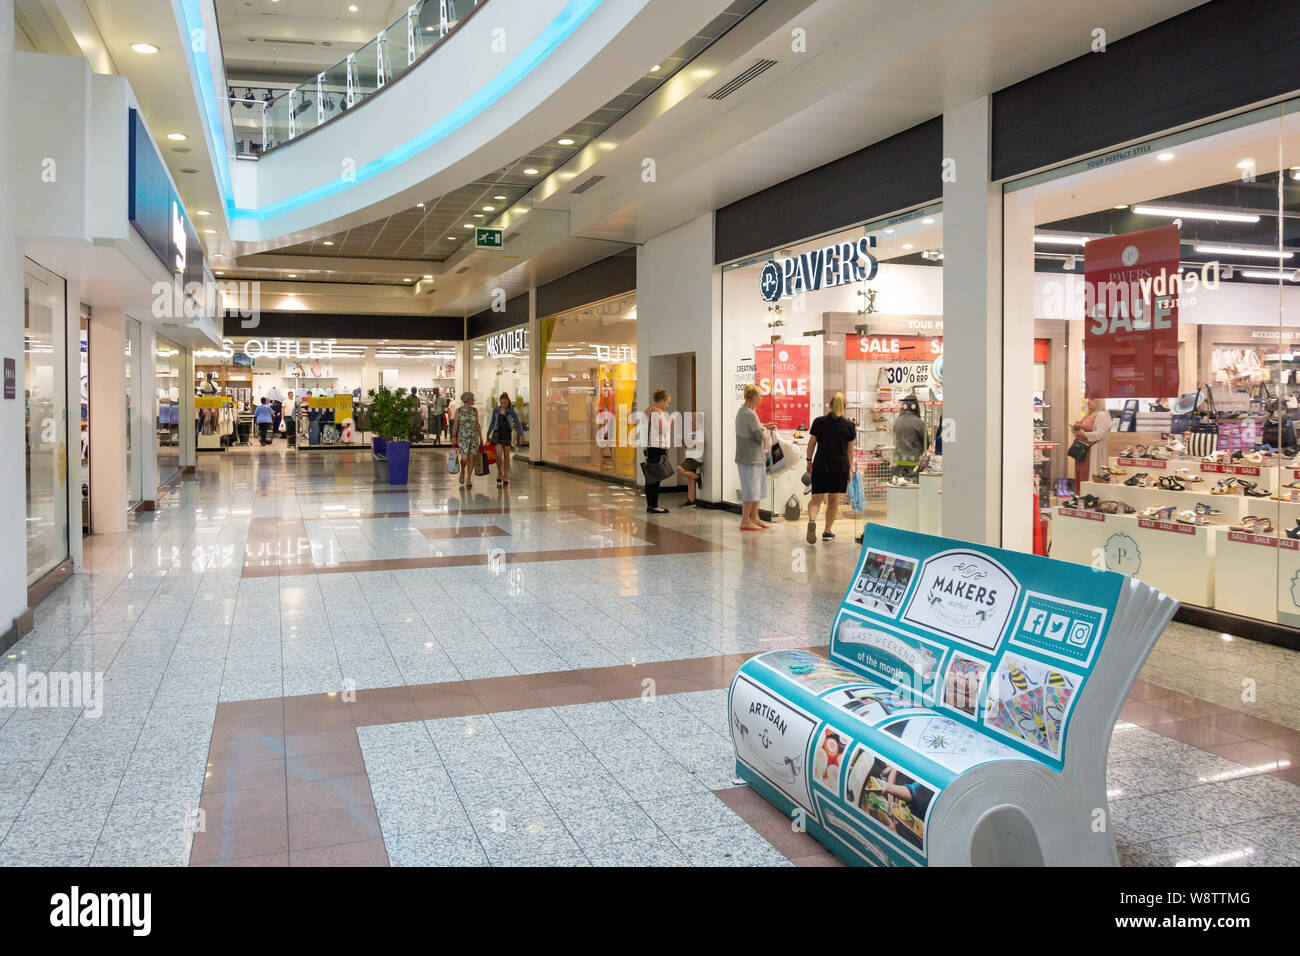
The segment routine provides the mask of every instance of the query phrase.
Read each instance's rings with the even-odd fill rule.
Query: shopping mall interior
[[[8,68],[0,254],[9,256],[1,428],[24,434],[25,456],[4,460],[7,525],[0,592],[0,865],[32,867],[1045,866],[1266,868],[1300,866],[1300,99],[1300,8],[1280,0],[947,0],[943,4],[797,0],[0,0],[0,54]]]

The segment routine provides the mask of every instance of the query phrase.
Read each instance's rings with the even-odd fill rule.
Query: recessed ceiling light
[[[479,213],[481,214],[474,214],[474,218],[478,219],[482,219],[485,218],[483,214]]]
[[[455,241],[456,237],[452,235],[450,235],[446,237],[449,240]]]
[[[656,64],[651,68],[650,72],[658,72],[661,68],[661,64]]]
[[[468,223],[464,224],[464,228],[466,228],[470,229],[475,228],[474,225],[475,224]]]
[[[292,279],[297,278],[297,274],[290,274],[289,273],[288,278]]]
[[[206,234],[216,234],[216,229],[207,228],[202,231]]]
[[[896,231],[892,228],[888,228],[884,230],[885,235],[886,234],[892,234]]]
[[[422,202],[418,203],[417,202],[417,207],[420,208],[425,208],[425,204]]]
[[[226,274],[222,271],[216,271],[215,270],[214,275],[219,276]]]
[[[167,139],[178,142],[187,140],[187,136],[182,133],[175,132],[167,134]]]
[[[1171,152],[1162,152],[1155,157],[1160,161],[1165,162],[1173,160],[1176,156]]]
[[[530,167],[524,169],[523,173],[527,175],[537,175],[539,171],[535,168]]]
[[[404,282],[408,283],[413,281],[411,278],[407,277],[403,279],[403,283]]]
[[[289,297],[296,297],[296,293],[292,292],[288,292],[287,295]]]
[[[1087,237],[1043,234],[1034,234],[1033,241],[1040,244],[1051,244],[1084,246],[1089,241]]]
[[[159,48],[153,44],[145,42],[139,42],[131,44],[131,49],[138,53],[149,55],[159,53]]]
[[[1296,281],[1296,272],[1276,272],[1256,270],[1243,270],[1241,275],[1245,277],[1262,279]]]
[[[1261,217],[1256,214],[1233,213],[1214,209],[1185,208],[1150,205],[1139,205],[1134,208],[1134,212],[1140,215],[1159,216],[1166,217],[1248,223],[1257,223]]]
[[[1129,204],[1116,204],[1113,208],[1117,210],[1124,210],[1129,208]]]
[[[490,205],[486,205],[482,207],[485,212],[490,212],[495,211],[495,207]]]
[[[575,141],[573,139],[565,137],[558,140],[558,145],[566,146],[573,145]]]
[[[195,215],[205,217],[210,215],[210,211],[206,210],[197,210]]]
[[[932,218],[926,218],[922,220],[923,224],[929,225],[934,224],[935,220]]]
[[[324,240],[323,245],[327,246],[331,246],[335,245],[334,241],[330,240]]]
[[[348,11],[354,13],[358,12],[358,8],[356,4],[350,4],[348,7]]]
[[[909,243],[904,243],[902,247],[905,250],[910,250],[914,248],[913,244]]]
[[[424,275],[422,278],[425,280],[431,280],[433,279],[433,275]]]

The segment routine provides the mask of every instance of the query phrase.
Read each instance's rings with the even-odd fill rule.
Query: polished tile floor
[[[807,548],[797,526],[741,535],[730,513],[685,508],[647,521],[641,499],[621,486],[520,465],[508,490],[483,477],[466,493],[444,472],[442,452],[416,452],[409,491],[375,486],[368,455],[350,452],[291,452],[280,445],[201,456],[198,469],[121,535],[87,538],[84,568],[36,609],[36,627],[2,661],[6,669],[104,672],[101,716],[68,708],[0,709],[0,864],[289,865],[584,864],[605,865],[803,865],[835,862],[746,788],[734,787],[723,701],[728,678],[747,655],[770,647],[822,645],[855,558],[851,520],[842,520],[838,542]],[[1108,772],[1114,830],[1125,864],[1300,864],[1300,655],[1173,624],[1155,648],[1113,734]]]

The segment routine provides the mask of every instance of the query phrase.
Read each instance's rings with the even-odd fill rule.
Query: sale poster
[[[806,429],[810,423],[811,370],[810,345],[771,344],[755,346],[756,383],[762,393],[757,413],[762,423],[774,423],[778,429]]]
[[[1086,398],[1156,398],[1179,394],[1178,339],[1180,237],[1176,224],[1122,235],[1091,240],[1085,245],[1086,317],[1084,329]]]

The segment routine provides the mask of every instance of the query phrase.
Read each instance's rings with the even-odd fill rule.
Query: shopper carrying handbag
[[[666,411],[671,401],[671,396],[666,389],[660,388],[654,392],[649,419],[649,433],[645,450],[645,461],[642,466],[646,481],[645,490],[648,514],[667,514],[669,509],[659,507],[660,486],[662,481],[676,472],[667,459],[671,441],[671,422]]]
[[[807,449],[807,473],[811,478],[812,497],[808,509],[809,519],[806,531],[806,539],[809,544],[816,544],[816,521],[818,513],[823,504],[827,505],[826,520],[822,541],[829,541],[835,538],[832,528],[837,516],[841,498],[848,488],[856,438],[856,428],[853,422],[844,415],[847,397],[838,391],[832,398],[830,412],[818,418],[812,423]]]
[[[497,485],[509,486],[511,462],[511,453],[515,438],[522,436],[522,427],[511,400],[507,392],[503,391],[499,397],[499,403],[493,409],[488,431],[489,447],[495,446],[495,463],[497,467]]]
[[[1087,456],[1075,462],[1076,478],[1076,489],[1082,489],[1083,482],[1088,481],[1091,474],[1099,473],[1107,464],[1105,438],[1111,430],[1112,421],[1100,399],[1089,399],[1086,404],[1087,413],[1085,417],[1071,425],[1075,441],[1082,441],[1089,445]]]
[[[480,451],[484,443],[478,415],[474,406],[475,398],[473,392],[466,391],[461,396],[462,406],[457,410],[452,429],[452,443],[459,460],[460,477],[459,484],[466,488],[470,487]]]

